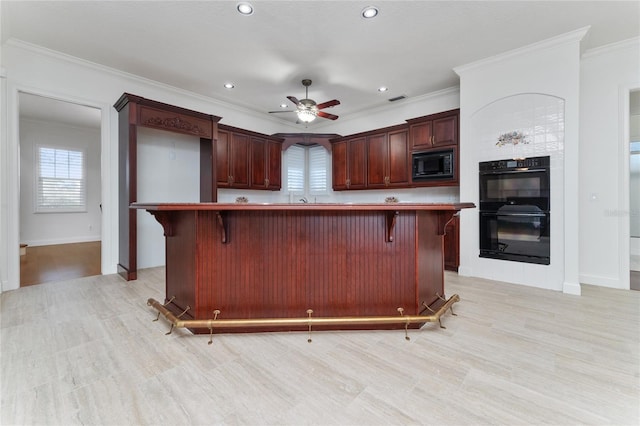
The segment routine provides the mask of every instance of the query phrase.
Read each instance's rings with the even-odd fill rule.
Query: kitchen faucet
[[[301,198],[299,201],[301,201],[303,203],[308,203],[308,201],[306,197]]]

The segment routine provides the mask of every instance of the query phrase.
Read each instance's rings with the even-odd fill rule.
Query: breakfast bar
[[[475,207],[472,203],[295,204],[223,203],[133,203],[130,208],[147,210],[163,226],[166,243],[166,294],[160,310],[173,318],[208,325],[202,329],[190,328],[194,332],[238,332],[306,330],[308,326],[285,319],[307,317],[366,319],[347,322],[320,322],[314,329],[404,329],[408,324],[375,321],[373,317],[417,316],[432,312],[445,303],[443,241],[446,225],[460,209]],[[211,323],[245,319],[246,324],[229,322],[212,330]],[[282,321],[260,321],[279,317]],[[411,328],[419,327],[420,323],[412,322]]]

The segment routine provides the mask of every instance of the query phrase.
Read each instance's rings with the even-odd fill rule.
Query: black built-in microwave
[[[412,154],[412,177],[413,181],[420,181],[444,179],[452,179],[454,176],[454,149],[448,149],[446,150],[421,152]]]

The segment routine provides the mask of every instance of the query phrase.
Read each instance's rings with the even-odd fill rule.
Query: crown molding
[[[5,45],[28,51],[35,54],[47,57],[64,62],[71,63],[100,72],[121,78],[131,80],[143,84],[155,87],[176,94],[185,96],[206,102],[221,107],[221,108],[231,110],[269,121],[262,113],[251,109],[239,106],[211,97],[163,83],[110,67],[73,56],[14,38],[8,40]]]
[[[594,48],[587,50],[583,53],[582,58],[587,58],[604,54],[612,52],[618,50],[630,48],[634,47],[634,46],[640,50],[640,37],[636,37],[624,40],[623,40],[602,46]]]
[[[414,97],[408,97],[400,101],[382,105],[374,108],[358,111],[344,116],[345,118],[352,119],[364,116],[368,116],[375,113],[384,112],[389,110],[396,109],[399,104],[408,105],[421,102],[451,94],[459,94],[460,90],[460,86],[454,86]]]
[[[452,68],[459,76],[471,70],[489,65],[516,57],[544,50],[564,44],[576,42],[580,42],[585,36],[591,27],[587,26],[573,31],[512,50],[467,64]]]

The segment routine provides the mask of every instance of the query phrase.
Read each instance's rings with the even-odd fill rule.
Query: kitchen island
[[[328,317],[365,317],[420,314],[431,311],[444,303],[444,277],[443,238],[446,225],[460,209],[475,207],[472,203],[414,204],[404,203],[360,204],[147,203],[132,203],[131,209],[146,209],[163,226],[166,243],[166,297],[163,305],[175,316],[185,320],[292,318],[311,316]],[[282,322],[257,326],[216,327],[215,332],[307,330],[307,326]],[[404,324],[359,323],[355,324],[324,324],[315,329],[352,329],[405,328]]]

